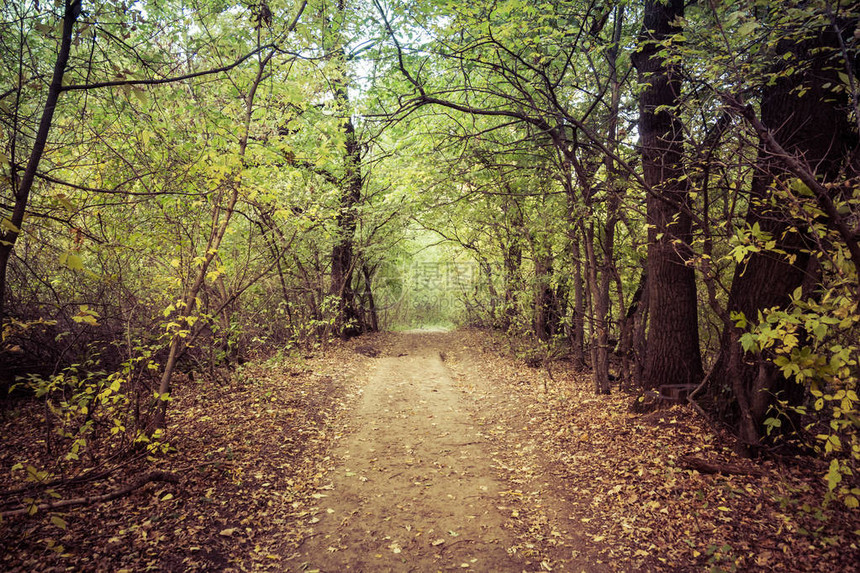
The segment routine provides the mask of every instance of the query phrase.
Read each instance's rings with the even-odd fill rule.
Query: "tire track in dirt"
[[[380,358],[363,391],[352,420],[353,432],[343,439],[331,453],[336,462],[328,484],[318,492],[319,504],[308,518],[313,530],[291,560],[293,571],[356,572],[469,570],[476,571],[522,571],[530,567],[519,556],[508,552],[514,543],[511,531],[504,526],[507,518],[498,507],[508,486],[496,478],[486,444],[469,418],[461,395],[439,355],[444,334],[401,334],[389,356]]]

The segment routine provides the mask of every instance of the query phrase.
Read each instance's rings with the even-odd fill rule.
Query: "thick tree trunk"
[[[347,58],[344,46],[346,42],[342,30],[336,30],[332,24],[334,47],[329,54],[338,64],[340,76],[334,80],[334,96],[336,107],[342,118],[342,127],[345,139],[344,159],[344,175],[341,181],[341,189],[339,210],[336,218],[337,234],[331,255],[331,281],[329,293],[336,301],[334,327],[337,334],[343,339],[360,334],[363,329],[363,319],[356,307],[356,295],[353,285],[353,274],[358,265],[354,252],[354,240],[357,227],[357,209],[360,202],[363,183],[361,168],[361,147],[351,115],[348,89]],[[347,0],[337,0],[337,10],[340,18],[345,18],[347,11]]]
[[[362,179],[360,168],[361,162],[360,147],[351,118],[347,118],[344,122],[346,141],[344,158],[345,162],[345,174],[341,191],[341,202],[336,221],[338,232],[335,244],[332,249],[331,264],[331,287],[330,294],[334,296],[337,304],[335,322],[335,330],[343,340],[361,333],[363,321],[356,309],[355,296],[353,285],[353,273],[356,263],[353,244],[357,225],[357,208],[361,198]],[[347,104],[345,87],[339,98],[344,108]]]
[[[685,384],[698,383],[703,375],[699,344],[695,270],[686,264],[691,236],[691,220],[686,208],[689,203],[689,185],[683,167],[683,132],[680,119],[672,109],[679,103],[680,81],[675,72],[658,53],[663,47],[655,44],[681,31],[673,23],[684,14],[684,0],[646,0],[643,29],[640,38],[640,49],[632,58],[639,75],[639,81],[647,86],[640,95],[640,115],[639,126],[644,180],[650,189],[647,201],[647,219],[650,226],[647,264],[649,281],[648,300],[650,318],[644,372],[644,385],[650,389],[665,384]]]
[[[804,160],[819,181],[830,182],[837,178],[857,143],[857,136],[853,133],[847,101],[822,87],[826,83],[838,84],[837,70],[829,57],[838,46],[838,39],[830,29],[802,43],[782,41],[777,49],[795,56],[787,61],[779,58],[774,73],[779,73],[787,66],[798,66],[798,60],[811,64],[804,72],[791,75],[780,74],[773,84],[765,87],[761,104],[761,121],[786,151]],[[755,177],[752,182],[746,223],[770,234],[776,242],[776,249],[754,253],[736,267],[728,301],[728,312],[741,313],[750,321],[756,321],[759,311],[774,307],[783,309],[789,304],[791,293],[817,272],[809,266],[811,245],[803,231],[804,222],[792,218],[779,201],[770,200],[775,187],[786,185],[791,177],[786,173],[784,158],[772,153],[762,141]],[[763,425],[775,394],[794,403],[803,398],[804,387],[782,377],[767,356],[746,356],[738,341],[743,330],[732,327],[723,333],[720,353],[708,381],[707,402],[716,415],[734,425],[742,442],[749,446],[756,446],[762,437]],[[797,89],[802,84],[808,91],[800,98]]]

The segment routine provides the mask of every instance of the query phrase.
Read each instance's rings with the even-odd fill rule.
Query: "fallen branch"
[[[691,456],[681,456],[678,461],[681,466],[688,469],[695,470],[703,474],[747,475],[762,476],[763,472],[756,468],[742,466],[737,464],[725,463],[715,463]]]
[[[92,472],[76,477],[68,479],[59,479],[48,482],[40,483],[33,483],[13,489],[0,492],[0,498],[10,497],[38,489],[44,489],[58,487],[66,487],[83,483],[90,481],[97,481],[109,476],[113,470],[107,470],[98,473]]]
[[[175,483],[179,483],[179,477],[173,473],[162,471],[153,471],[116,490],[107,494],[62,500],[37,505],[37,511],[54,510],[67,507],[103,503],[125,496],[151,482],[157,481]],[[0,517],[4,518],[28,514],[33,510],[31,506],[0,513]]]

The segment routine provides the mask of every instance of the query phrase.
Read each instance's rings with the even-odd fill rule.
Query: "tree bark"
[[[353,273],[357,265],[354,249],[354,240],[357,227],[357,208],[361,199],[361,192],[363,183],[361,171],[361,148],[350,112],[350,104],[348,94],[348,77],[346,67],[346,56],[343,39],[339,30],[335,30],[335,47],[331,53],[337,63],[339,77],[334,80],[335,90],[334,96],[337,108],[342,117],[342,127],[345,139],[344,156],[344,175],[341,181],[340,204],[336,219],[337,233],[331,255],[330,294],[336,300],[335,331],[344,340],[361,333],[363,326],[363,319],[356,307],[356,295],[353,285]],[[337,0],[337,10],[341,19],[345,17],[347,9],[346,0]]]
[[[551,252],[545,252],[549,247],[535,241],[533,254],[534,260],[535,283],[534,308],[534,332],[538,339],[544,342],[549,341],[553,334],[553,319],[554,295],[551,285],[553,270],[553,258]]]
[[[59,48],[39,125],[26,167],[19,181],[15,175],[13,166],[9,168],[14,171],[9,179],[14,197],[14,205],[7,225],[0,229],[0,326],[5,320],[5,304],[7,284],[7,270],[14,247],[20,234],[30,195],[37,171],[44,153],[60,94],[63,90],[63,80],[70,55],[73,29],[81,10],[81,0],[65,0],[62,32]]]
[[[778,75],[774,83],[765,87],[762,96],[760,121],[767,132],[761,139],[756,174],[752,181],[746,223],[751,227],[756,224],[776,241],[775,249],[753,253],[736,267],[728,299],[728,312],[743,314],[750,323],[756,323],[759,312],[771,308],[785,308],[789,303],[792,292],[809,280],[810,253],[813,246],[804,230],[806,222],[794,219],[783,207],[783,202],[773,200],[774,189],[786,185],[792,176],[786,168],[792,157],[803,162],[818,182],[827,183],[838,179],[857,144],[857,136],[852,129],[847,98],[823,89],[822,84],[839,82],[836,69],[830,57],[838,47],[838,38],[831,29],[820,31],[804,42],[783,41],[778,44],[779,55],[792,54],[788,61],[779,56],[772,72]],[[723,333],[719,356],[709,377],[705,405],[710,407],[718,417],[733,424],[742,443],[755,448],[763,436],[763,424],[775,395],[794,403],[802,399],[804,390],[802,386],[784,378],[766,355],[747,356],[738,342],[742,329],[731,326]],[[804,66],[803,71],[790,75],[779,73],[789,66]],[[801,85],[808,90],[801,98],[797,90]],[[783,151],[777,152],[769,140],[776,142]]]
[[[611,386],[609,376],[609,350],[610,312],[611,308],[610,289],[611,282],[616,273],[614,260],[615,250],[615,235],[621,202],[621,195],[624,191],[617,163],[613,158],[616,154],[618,117],[621,95],[621,84],[618,77],[617,62],[623,22],[623,6],[619,5],[615,10],[612,44],[607,51],[607,63],[609,70],[610,107],[607,122],[607,149],[611,152],[604,155],[604,164],[606,171],[606,217],[600,242],[602,253],[602,260],[600,264],[600,276],[599,291],[596,297],[595,314],[597,329],[595,360],[593,367],[598,393],[609,394]],[[623,306],[623,298],[619,298],[618,304]]]
[[[363,277],[365,281],[367,301],[367,312],[369,316],[369,322],[368,327],[371,332],[378,332],[379,328],[378,314],[373,291],[372,279],[373,273],[365,262],[362,266]]]
[[[608,288],[604,291],[598,280],[597,270],[598,266],[594,248],[595,242],[593,223],[587,228],[584,242],[585,246],[587,261],[586,265],[589,289],[592,304],[591,341],[590,349],[592,361],[592,375],[596,394],[610,394],[608,363],[608,327],[607,316],[609,305]]]
[[[700,382],[703,372],[699,343],[696,285],[693,267],[687,265],[691,235],[691,220],[688,212],[689,188],[683,165],[684,142],[681,121],[674,109],[679,102],[680,82],[678,75],[659,53],[662,48],[660,42],[681,31],[673,22],[684,15],[684,0],[646,0],[639,50],[632,57],[641,83],[648,85],[640,95],[640,115],[639,126],[644,180],[649,189],[647,201],[648,239],[648,300],[650,323],[648,330],[643,382],[646,388],[655,388],[665,384],[691,384]]]
[[[571,251],[573,259],[574,283],[574,305],[571,326],[572,361],[574,369],[580,371],[586,369],[586,364],[584,352],[584,318],[585,312],[582,265],[580,250],[580,239],[577,235],[576,230],[571,231]]]
[[[635,340],[636,326],[641,320],[643,304],[643,295],[646,291],[647,277],[647,272],[643,271],[637,288],[633,295],[625,315],[620,321],[619,345],[618,346],[621,357],[621,367],[620,376],[622,383],[631,386],[635,386],[638,379],[636,372],[636,364],[640,363],[640,357],[637,356]]]
[[[344,153],[345,173],[342,184],[339,211],[336,220],[338,232],[332,251],[331,260],[331,285],[330,294],[336,297],[337,307],[335,321],[336,332],[343,340],[361,333],[362,321],[356,308],[355,295],[353,284],[353,273],[356,263],[354,252],[354,238],[357,226],[357,217],[356,210],[361,198],[362,179],[360,169],[361,160],[359,144],[352,119],[347,117],[343,123],[346,140]],[[346,110],[348,104],[345,85],[338,96],[342,109]]]
[[[154,470],[136,479],[130,483],[109,493],[99,495],[68,499],[44,503],[37,506],[37,511],[51,511],[74,506],[90,505],[107,502],[125,496],[151,482],[161,481],[159,482],[179,483],[179,477],[172,473],[158,470]],[[31,509],[28,507],[0,513],[0,517],[5,518],[21,515],[31,514]]]
[[[524,228],[522,213],[518,204],[511,206],[506,203],[504,207],[508,221],[508,228],[505,239],[506,243],[502,245],[504,260],[504,283],[505,293],[503,314],[500,318],[500,326],[507,331],[515,324],[519,305],[519,294],[522,287],[521,269],[522,265],[522,255],[521,234]]]

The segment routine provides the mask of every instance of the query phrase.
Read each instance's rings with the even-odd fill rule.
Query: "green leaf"
[[[739,27],[737,32],[741,37],[751,35],[759,26],[758,22],[753,20],[746,22]]]
[[[83,270],[84,268],[82,258],[75,252],[68,251],[60,255],[60,263],[65,266],[72,270]]]
[[[41,23],[34,23],[34,28],[43,35],[48,36],[53,35],[54,31],[54,27]]]
[[[56,194],[55,198],[66,210],[70,212],[74,212],[75,208],[74,206],[65,194]]]
[[[132,90],[132,94],[136,97],[142,106],[147,106],[149,102],[149,98],[147,92],[142,89],[136,88]]]
[[[771,417],[765,420],[764,423],[767,429],[767,435],[770,435],[773,429],[781,427],[781,420],[777,418]]]
[[[756,346],[756,342],[754,336],[750,333],[746,333],[741,336],[739,341],[743,348],[745,352],[748,352]]]

